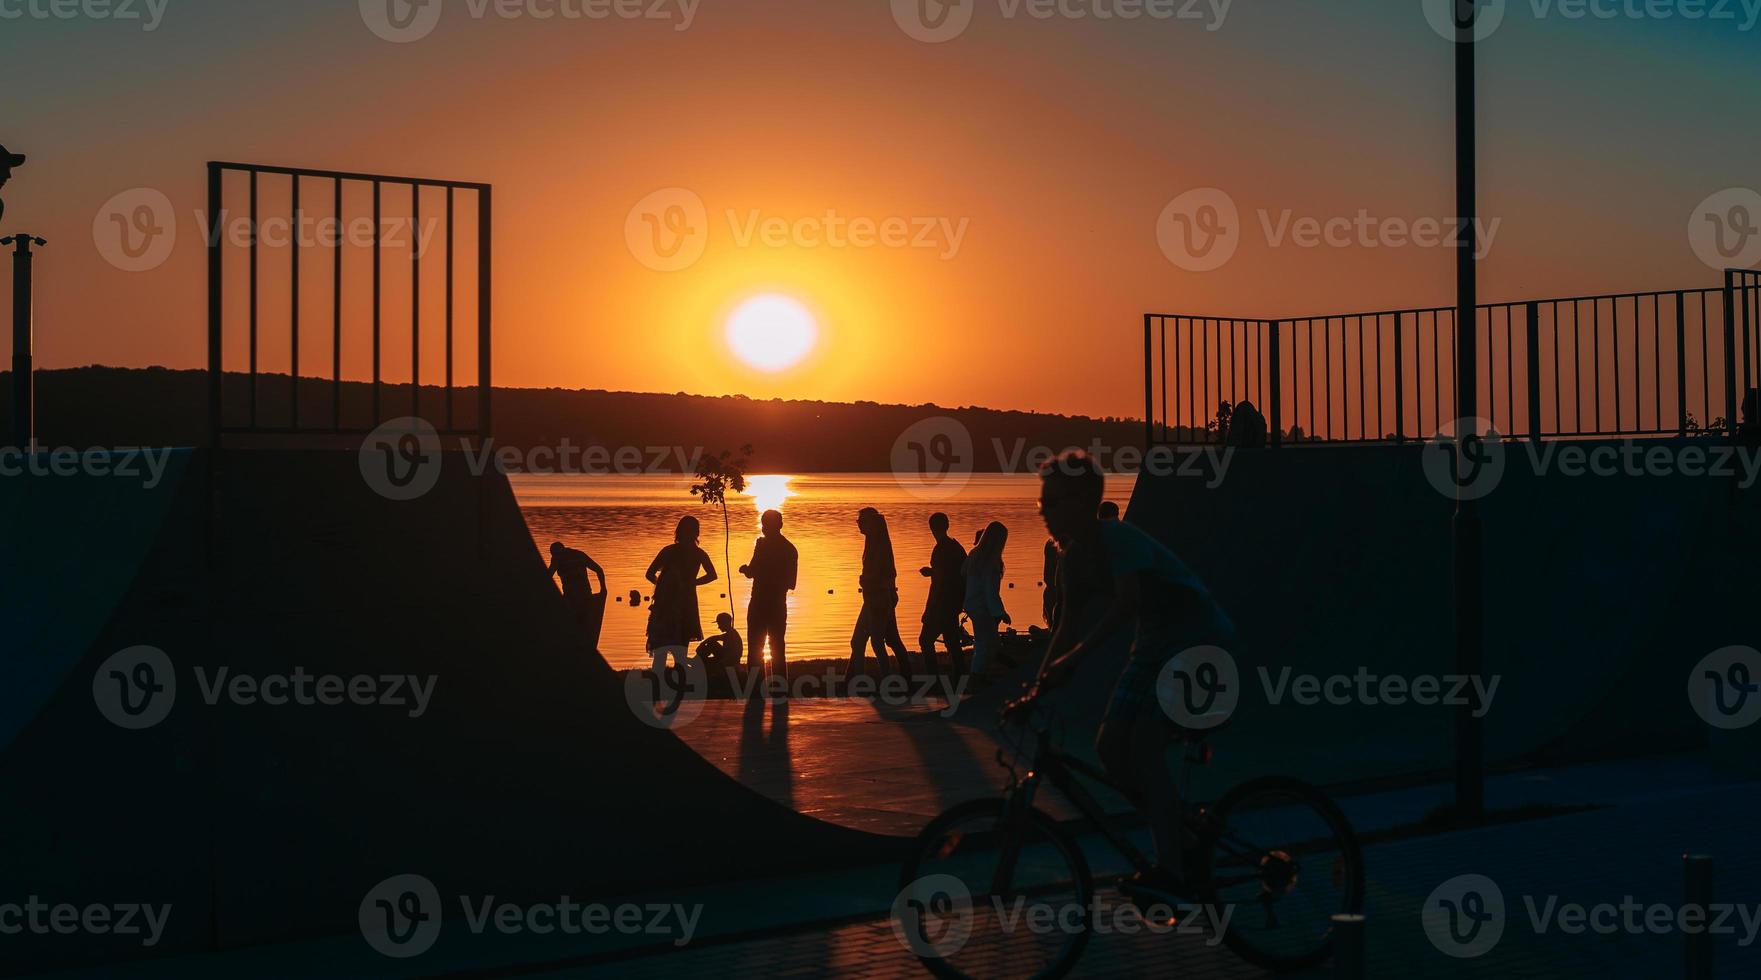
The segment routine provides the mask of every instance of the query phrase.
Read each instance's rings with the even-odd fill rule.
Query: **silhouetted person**
[[[782,533],[784,516],[776,510],[768,510],[761,517],[762,536],[756,541],[751,561],[738,570],[753,580],[748,612],[749,671],[756,677],[763,668],[762,656],[768,640],[771,657],[771,673],[787,678],[785,637],[788,612],[788,593],[796,588],[798,575],[798,550]]]
[[[1101,504],[1098,513],[1099,518],[1104,521],[1119,521],[1121,518],[1121,508],[1116,502],[1106,501]]]
[[[26,161],[26,156],[9,152],[4,146],[0,144],[0,190],[11,180],[13,168],[22,166]],[[0,199],[0,220],[4,215],[4,201]]]
[[[1040,685],[1049,689],[1063,682],[1087,655],[1098,649],[1129,643],[1129,658],[1117,681],[1095,740],[1097,754],[1111,776],[1134,793],[1133,803],[1144,810],[1156,844],[1157,868],[1150,875],[1138,874],[1122,883],[1129,896],[1178,894],[1181,857],[1174,816],[1179,790],[1165,757],[1169,742],[1168,717],[1157,702],[1157,675],[1174,655],[1200,645],[1230,646],[1234,628],[1198,577],[1167,548],[1131,523],[1101,521],[1097,514],[1104,490],[1103,471],[1086,453],[1067,453],[1043,466],[1040,509],[1049,532],[1058,540],[1063,553],[1059,580],[1062,617],[1049,647]]]
[[[718,576],[710,558],[698,545],[700,526],[696,518],[687,516],[680,520],[675,531],[675,542],[661,550],[645,573],[645,577],[654,587],[647,633],[648,648],[652,652],[671,647],[685,647],[704,638],[699,616],[696,591],[698,587],[716,581]]]
[[[696,652],[710,670],[711,681],[726,677],[740,664],[743,652],[742,636],[734,629],[732,614],[724,612],[717,615],[716,622],[719,632],[699,645]]]
[[[550,547],[551,559],[548,572],[559,579],[564,598],[574,614],[577,625],[595,646],[603,617],[606,587],[603,569],[586,553],[568,547],[558,540]],[[589,571],[598,577],[599,589],[595,594],[588,577]]]
[[[950,520],[946,514],[936,513],[929,518],[929,526],[935,540],[930,565],[921,569],[921,574],[930,579],[929,593],[923,615],[919,643],[926,669],[932,672],[935,661],[935,645],[938,639],[944,642],[949,652],[950,670],[955,677],[962,674],[962,633],[959,620],[964,599],[965,587],[963,567],[967,557],[966,549],[949,535]]]
[[[896,617],[898,598],[895,558],[887,523],[879,511],[873,508],[863,508],[858,515],[857,525],[865,537],[860,584],[863,591],[862,607],[851,638],[852,655],[846,674],[847,680],[863,672],[864,648],[872,643],[875,655],[884,673],[887,665],[886,650],[889,646],[898,658],[900,674],[909,678],[912,673],[907,651],[899,633]]]
[[[993,522],[982,532],[978,544],[964,563],[965,585],[964,607],[973,627],[974,650],[971,668],[974,675],[983,676],[989,667],[997,645],[1000,624],[1012,622],[1000,596],[1005,567],[1003,555],[1008,535],[1007,529],[1001,522]]]
[[[1234,407],[1226,433],[1226,445],[1235,448],[1259,449],[1265,447],[1268,437],[1268,424],[1262,413],[1249,401],[1243,401]]]

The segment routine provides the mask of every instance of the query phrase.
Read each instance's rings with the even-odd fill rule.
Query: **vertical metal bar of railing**
[[[1283,442],[1283,396],[1281,362],[1280,325],[1279,321],[1269,321],[1267,325],[1268,331],[1269,401],[1270,436],[1270,445],[1275,448],[1280,447]]]
[[[222,169],[212,161],[208,164],[207,187],[208,207],[207,248],[208,280],[208,356],[209,448],[216,449],[220,446],[223,408],[222,393],[223,255],[221,241],[223,234],[222,197]]]
[[[258,217],[258,172],[252,169],[249,179],[249,264],[248,279],[249,311],[248,315],[249,335],[248,339],[249,423],[254,430],[258,425],[258,271],[259,248]]]
[[[1664,431],[1661,411],[1662,364],[1661,343],[1662,323],[1661,318],[1661,296],[1654,294],[1652,315],[1653,335],[1654,414],[1654,429],[1659,432]]]
[[[1393,329],[1394,368],[1393,375],[1393,383],[1395,396],[1394,431],[1396,442],[1404,442],[1405,435],[1404,416],[1405,409],[1403,331],[1405,315],[1397,312],[1394,316]]]
[[[344,218],[343,213],[343,181],[337,177],[333,182],[333,214],[335,233],[332,261],[332,427],[335,432],[342,432],[342,382],[341,375],[342,353],[343,269]]]
[[[382,269],[381,257],[382,247],[382,189],[380,180],[373,180],[372,185],[373,196],[372,291],[372,387],[371,396],[372,412],[371,425],[376,428],[383,420],[381,408],[381,341]]]
[[[1173,368],[1169,366],[1168,320],[1158,316],[1156,326],[1157,339],[1161,350],[1159,362],[1162,372],[1161,401],[1162,441],[1178,441],[1179,387],[1179,342],[1178,319],[1176,323],[1175,341],[1173,345]],[[1168,390],[1171,375],[1175,382],[1176,395],[1171,412]]]
[[[1152,337],[1152,325],[1154,318],[1151,314],[1145,314],[1143,321],[1145,408],[1145,448],[1147,452],[1156,445],[1155,434],[1156,418],[1154,396],[1154,380],[1155,374],[1154,345]],[[1165,375],[1166,369],[1165,363],[1163,369]]]
[[[1359,345],[1358,356],[1359,408],[1359,436],[1360,440],[1367,438],[1367,417],[1365,389],[1365,372],[1366,348],[1363,331],[1365,318],[1358,316],[1357,321]]]
[[[1526,308],[1526,347],[1527,389],[1530,439],[1539,442],[1542,436],[1540,349],[1539,334],[1540,308],[1538,302],[1529,302]]]
[[[1752,274],[1744,273],[1740,277],[1743,281],[1741,287],[1742,330],[1743,366],[1742,400],[1747,400],[1747,394],[1753,386],[1754,377],[1751,368],[1755,345],[1752,332],[1753,322],[1753,302],[1754,286],[1750,281]],[[1733,419],[1733,426],[1738,425],[1738,420]]]
[[[299,365],[300,357],[300,248],[299,244],[301,227],[300,177],[296,174],[291,176],[291,207],[293,234],[290,240],[290,384],[290,426],[295,430],[300,429],[299,397],[300,377]]]
[[[1324,328],[1323,342],[1325,351],[1323,365],[1326,395],[1324,401],[1324,405],[1327,412],[1327,437],[1330,441],[1334,438],[1333,417],[1334,401],[1333,396],[1332,347],[1332,317],[1323,320]]]
[[[454,382],[455,246],[454,229],[455,207],[455,188],[448,186],[446,190],[446,233],[445,256],[446,267],[444,280],[445,296],[445,379],[446,398],[445,415],[446,426],[449,431],[454,430]]]
[[[1686,333],[1685,318],[1686,312],[1685,295],[1678,291],[1675,296],[1676,340],[1676,379],[1677,389],[1678,435],[1685,437],[1688,433],[1687,420]]]
[[[479,316],[478,331],[480,399],[479,431],[486,438],[492,434],[492,360],[491,338],[492,304],[492,189],[485,185],[480,190],[479,247]]]
[[[1736,312],[1734,287],[1736,275],[1734,271],[1726,271],[1723,290],[1724,306],[1724,370],[1726,435],[1734,438],[1736,430],[1736,413],[1737,405],[1735,359]]]
[[[421,417],[420,406],[420,281],[421,277],[420,248],[420,206],[421,184],[411,184],[411,209],[412,213],[410,237],[411,263],[411,343],[412,365],[411,388],[411,417]]]

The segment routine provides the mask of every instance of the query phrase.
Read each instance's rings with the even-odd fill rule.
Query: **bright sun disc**
[[[756,297],[745,302],[734,311],[727,321],[726,332],[727,343],[734,353],[752,367],[767,371],[779,371],[796,365],[811,352],[817,337],[817,327],[811,313],[799,301],[775,294]]]

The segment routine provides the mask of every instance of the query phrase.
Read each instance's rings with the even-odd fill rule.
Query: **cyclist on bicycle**
[[[1042,465],[1039,511],[1062,553],[1056,578],[1062,615],[1053,635],[1039,683],[1028,698],[1063,682],[1090,652],[1130,637],[1129,655],[1101,722],[1094,745],[1102,765],[1113,779],[1137,794],[1132,801],[1148,819],[1154,838],[1157,868],[1153,875],[1136,874],[1121,885],[1126,894],[1148,893],[1160,901],[1181,894],[1182,859],[1177,821],[1178,787],[1166,759],[1171,719],[1159,709],[1156,688],[1158,674],[1173,655],[1201,644],[1229,645],[1234,627],[1199,578],[1171,551],[1133,524],[1099,519],[1105,477],[1092,456],[1073,450]]]

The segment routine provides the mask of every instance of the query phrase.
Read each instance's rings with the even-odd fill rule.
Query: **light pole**
[[[1476,96],[1475,36],[1478,0],[1455,0],[1455,106],[1457,217],[1461,223],[1457,259],[1457,452],[1477,451],[1477,332],[1477,279]],[[1453,524],[1456,670],[1461,677],[1479,677],[1483,667],[1483,538],[1477,503],[1459,483]],[[1482,710],[1476,694],[1457,710],[1455,729],[1455,803],[1458,819],[1478,824],[1484,813]]]
[[[34,449],[33,277],[33,245],[42,246],[48,244],[44,239],[27,234],[0,238],[0,246],[14,245],[13,288],[12,314],[13,318],[13,444],[22,451],[29,453]]]

